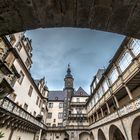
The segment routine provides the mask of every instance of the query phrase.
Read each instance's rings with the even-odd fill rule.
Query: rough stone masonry
[[[113,32],[133,37],[140,38],[140,0],[0,0],[0,35],[4,35],[27,30],[39,28],[62,27],[76,27],[96,29],[99,30]]]

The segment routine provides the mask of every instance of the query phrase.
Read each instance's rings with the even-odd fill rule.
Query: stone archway
[[[138,116],[138,117],[134,119],[131,129],[132,135],[132,140],[140,140],[140,116]]]
[[[109,140],[125,140],[125,138],[123,134],[117,126],[113,125],[112,124],[109,130]]]
[[[102,130],[100,128],[98,131],[98,140],[106,140],[105,136]]]
[[[113,32],[121,34],[128,36],[132,36],[140,39],[140,29],[139,25],[140,23],[139,10],[140,8],[139,1],[119,0],[94,0],[96,1],[88,0],[81,0],[77,1],[73,0],[64,0],[66,1],[61,0],[57,1],[58,0],[22,0],[18,1],[2,0],[0,2],[1,7],[0,10],[0,35],[4,35],[17,32],[28,30],[30,29],[55,27],[75,27],[95,29],[103,31]]]
[[[79,134],[79,140],[92,140],[90,138],[90,134],[87,132],[83,132]]]

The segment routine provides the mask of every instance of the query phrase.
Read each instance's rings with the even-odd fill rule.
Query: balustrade
[[[0,100],[0,108],[7,110],[5,111],[9,111],[9,112],[14,114],[21,118],[25,119],[25,120],[30,122],[42,128],[46,128],[46,126],[42,123],[36,120],[37,119],[22,108],[8,98],[6,96],[5,98]]]

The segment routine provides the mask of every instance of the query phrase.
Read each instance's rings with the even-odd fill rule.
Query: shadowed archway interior
[[[123,134],[119,129],[117,126],[113,125],[112,125],[109,130],[109,140],[125,140],[125,138]]]
[[[102,130],[100,128],[98,131],[98,140],[106,140],[105,136]]]
[[[135,119],[133,122],[131,130],[132,132],[132,139],[135,140],[140,140],[140,116],[136,118]]]

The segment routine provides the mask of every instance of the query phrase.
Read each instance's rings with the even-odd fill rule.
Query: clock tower
[[[68,90],[68,89],[73,91],[74,90],[73,87],[73,83],[74,79],[72,75],[71,76],[71,72],[70,65],[68,63],[67,74],[65,75],[64,82],[65,86],[64,84],[64,90]]]
[[[71,73],[70,65],[68,65],[67,72],[66,76],[65,74],[64,83],[64,93],[65,91],[64,98],[64,103],[63,114],[63,118],[64,122],[63,120],[63,125],[65,126],[69,123],[68,118],[69,114],[71,113],[70,108],[70,104],[72,96],[74,93],[73,83],[74,79]]]

